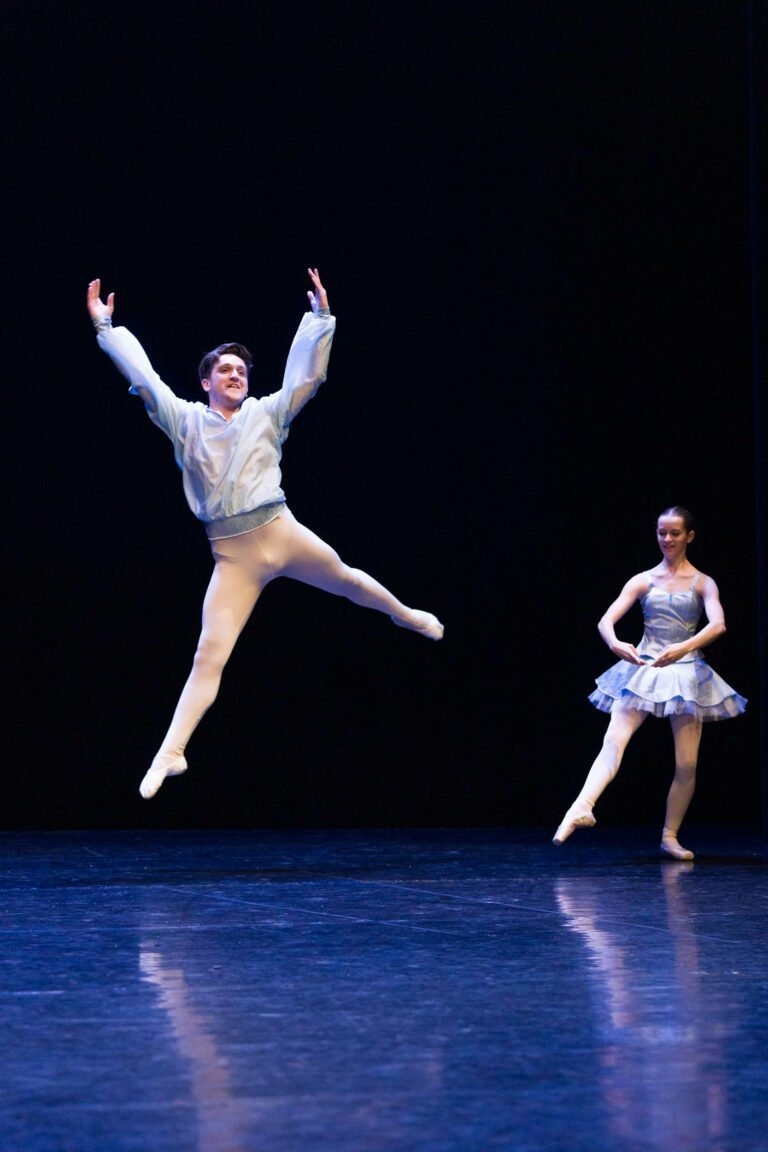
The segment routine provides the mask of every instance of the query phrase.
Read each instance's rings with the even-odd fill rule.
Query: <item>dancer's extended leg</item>
[[[184,752],[188,740],[218,693],[223,668],[264,586],[277,576],[288,576],[389,615],[398,624],[438,641],[443,635],[443,626],[432,614],[408,608],[372,577],[343,563],[335,552],[317,536],[298,523],[287,508],[275,520],[251,532],[212,543],[216,563],[203,606],[203,625],[191,673],[183,690],[167,734],[139,789],[145,798],[153,797],[167,776],[182,774],[187,768]]]
[[[592,808],[605,789],[617,774],[628,742],[646,718],[648,713],[636,710],[617,710],[612,713],[601,749],[590,770],[580,793],[566,813],[553,838],[553,843],[560,845],[579,827],[592,827],[596,823]]]
[[[660,846],[663,853],[679,860],[694,860],[694,853],[679,844],[678,833],[695,791],[698,754],[701,736],[701,721],[689,714],[671,717],[675,751],[675,774],[667,799],[665,820]]]
[[[247,542],[244,536],[213,543],[215,566],[204,601],[201,633],[191,672],[180,697],[170,725],[162,744],[140,786],[142,796],[148,799],[155,795],[166,777],[183,773],[187,767],[184,752],[187,743],[202,717],[216,698],[223,669],[246,622],[263,588],[273,576],[271,567],[254,539]],[[246,535],[255,538],[262,529]]]
[[[427,612],[407,607],[382,585],[362,570],[351,568],[343,562],[335,551],[315,534],[300,524],[287,509],[278,522],[282,526],[274,535],[275,554],[269,556],[277,573],[346,598],[354,603],[389,615],[395,624],[439,641],[443,635],[443,626],[435,616]]]

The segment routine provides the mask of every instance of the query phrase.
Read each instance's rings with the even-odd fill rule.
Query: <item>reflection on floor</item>
[[[549,845],[550,830],[267,832],[98,832],[1,835],[3,924],[0,963],[4,1062],[0,1099],[0,1149],[16,1152],[335,1152],[512,1150],[516,1152],[757,1152],[768,1147],[768,857],[764,841],[721,831],[689,835],[699,852],[694,864],[661,861],[652,851],[653,833],[599,829],[558,849]]]

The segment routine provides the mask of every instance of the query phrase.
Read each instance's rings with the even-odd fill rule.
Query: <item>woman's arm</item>
[[[618,640],[615,633],[615,625],[647,591],[649,583],[647,576],[641,574],[634,577],[626,584],[619,595],[609,607],[599,621],[598,630],[601,637],[616,657],[630,663],[640,665],[644,664],[634,645]]]
[[[651,666],[663,667],[675,662],[691,652],[706,647],[726,632],[723,609],[719,597],[719,593],[716,583],[710,577],[702,576],[702,586],[700,590],[708,623],[693,636],[689,640],[670,645],[653,661]]]

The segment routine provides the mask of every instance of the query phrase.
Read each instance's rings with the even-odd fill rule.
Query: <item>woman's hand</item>
[[[96,279],[88,285],[87,298],[87,305],[89,314],[94,323],[105,318],[111,318],[114,310],[114,292],[110,293],[105,304],[100,297],[101,284],[100,279]]]
[[[616,640],[614,643],[609,644],[610,650],[621,660],[637,665],[643,665],[646,663],[639,655],[634,645]]]
[[[308,297],[313,313],[317,314],[318,310],[328,308],[329,306],[327,294],[321,282],[317,268],[314,269],[310,268],[307,270],[313,284],[315,291],[308,291]]]
[[[649,666],[654,667],[664,667],[678,661],[689,651],[685,643],[683,642],[670,645],[663,650]]]

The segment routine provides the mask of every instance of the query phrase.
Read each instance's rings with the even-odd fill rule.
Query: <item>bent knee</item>
[[[619,740],[607,733],[603,740],[602,747],[604,752],[609,753],[612,757],[620,756],[625,751],[627,740]]]
[[[360,569],[351,568],[340,562],[340,566],[342,571],[342,578],[346,586],[353,592],[360,590],[365,586],[365,575]]]
[[[342,597],[353,598],[364,587],[364,574],[358,570],[351,568],[337,558],[322,574],[316,573],[313,582],[324,589]]]
[[[203,636],[200,640],[193,661],[194,669],[200,672],[212,673],[221,671],[227,661],[232,650],[232,645],[215,639]]]

